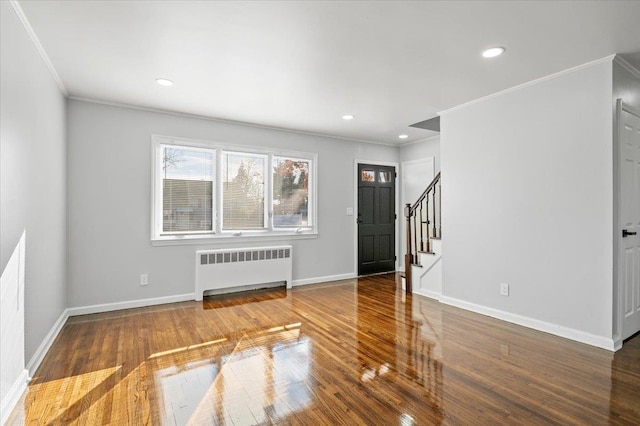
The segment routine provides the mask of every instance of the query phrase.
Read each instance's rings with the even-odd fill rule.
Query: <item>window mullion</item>
[[[308,221],[307,226],[313,229],[315,226],[315,214],[313,213],[315,192],[314,190],[314,186],[316,182],[315,171],[315,162],[310,159],[308,164],[309,166],[307,172],[307,215]]]
[[[268,154],[267,168],[266,173],[265,184],[266,182],[265,195],[266,215],[265,219],[267,224],[268,224],[267,228],[271,233],[274,229],[273,222],[273,154]]]
[[[222,165],[223,157],[221,148],[217,148],[215,151],[216,155],[216,168],[215,172],[216,178],[216,194],[215,210],[216,224],[215,229],[216,233],[222,233],[222,208],[223,210],[222,201],[223,186],[222,182],[223,178],[222,173]]]
[[[154,147],[154,177],[155,181],[154,192],[155,190],[154,199],[155,203],[154,212],[155,224],[154,222],[155,230],[154,228],[155,235],[160,235],[162,230],[163,218],[163,205],[164,201],[162,187],[163,189],[163,183],[161,169],[162,171],[162,155],[163,145],[159,144]]]

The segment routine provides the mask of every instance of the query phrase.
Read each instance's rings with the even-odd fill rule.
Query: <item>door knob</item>
[[[625,237],[638,234],[636,232],[626,231],[628,230],[624,229],[622,231],[622,236]]]

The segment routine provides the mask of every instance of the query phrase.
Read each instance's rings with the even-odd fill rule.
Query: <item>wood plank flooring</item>
[[[620,352],[613,353],[451,307],[420,296],[405,296],[395,274],[295,288],[291,290],[275,289],[206,298],[201,302],[187,302],[70,318],[40,366],[20,404],[10,418],[9,424],[147,425],[354,424],[386,425],[481,424],[625,424],[640,425],[640,336],[628,341]]]

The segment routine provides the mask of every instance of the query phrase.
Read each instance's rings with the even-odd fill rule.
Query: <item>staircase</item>
[[[442,280],[441,257],[442,252],[441,239],[441,176],[439,172],[414,204],[406,204],[404,213],[406,220],[406,239],[407,247],[405,257],[405,288],[407,293],[415,293],[438,299],[442,291]]]

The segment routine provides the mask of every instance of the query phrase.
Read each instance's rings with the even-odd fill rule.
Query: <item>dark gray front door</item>
[[[363,164],[358,164],[358,275],[363,275],[391,271],[395,270],[395,179],[396,181],[395,167]]]

